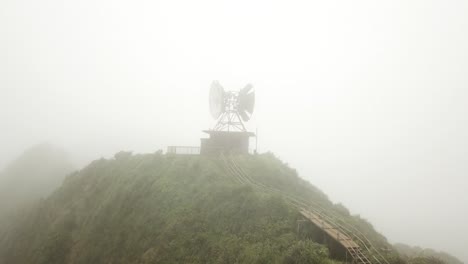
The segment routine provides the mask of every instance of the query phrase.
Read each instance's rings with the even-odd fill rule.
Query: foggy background
[[[171,145],[199,145],[202,130],[214,126],[208,110],[208,93],[211,82],[218,79],[226,89],[239,89],[249,82],[257,89],[257,102],[252,121],[247,124],[250,130],[259,132],[259,152],[272,151],[297,170],[301,176],[320,188],[335,202],[340,202],[369,221],[392,242],[400,242],[447,251],[467,262],[466,242],[468,216],[467,175],[468,169],[468,1],[196,1],[40,1],[2,0],[0,6],[0,170],[32,144],[50,142],[66,149],[80,168],[95,158],[108,157],[121,150],[153,152]]]

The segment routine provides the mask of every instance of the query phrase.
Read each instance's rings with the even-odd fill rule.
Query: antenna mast
[[[213,81],[210,92],[210,108],[213,118],[217,120],[217,122],[213,130],[215,131],[240,132],[245,132],[247,131],[243,122],[249,121],[254,109],[255,99],[255,93],[253,90],[253,86],[249,84],[239,91],[225,91],[217,81]]]
[[[245,133],[246,129],[244,125],[238,112],[238,99],[239,93],[231,91],[225,93],[225,109],[223,113],[215,126],[214,130],[219,131],[241,131]]]

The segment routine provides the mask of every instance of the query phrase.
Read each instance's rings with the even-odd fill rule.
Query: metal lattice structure
[[[226,131],[230,132],[232,131],[245,132],[247,131],[243,122],[249,121],[254,110],[255,98],[255,93],[252,85],[249,84],[239,91],[225,91],[223,87],[216,81],[214,81],[211,86],[210,93],[210,111],[213,118],[217,120],[217,122],[213,130],[218,131]]]
[[[223,112],[218,120],[216,126],[215,124],[214,130],[219,131],[246,131],[245,127],[238,111],[238,93],[232,91],[230,92],[225,92],[225,99],[224,97],[225,102],[224,106],[225,106],[224,112]]]

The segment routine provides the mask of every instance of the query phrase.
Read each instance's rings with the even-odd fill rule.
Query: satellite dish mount
[[[253,113],[255,102],[255,92],[252,85],[249,84],[239,91],[225,91],[218,81],[214,81],[211,86],[210,93],[210,111],[212,116],[217,122],[213,130],[217,131],[238,132],[247,132],[244,123],[250,120],[251,116]]]
[[[217,155],[225,153],[234,154],[249,154],[249,139],[256,134],[247,131],[244,122],[249,121],[254,110],[255,98],[255,93],[251,84],[249,84],[239,91],[225,91],[223,87],[216,80],[211,84],[209,99],[211,116],[217,121],[214,129],[202,131],[209,134],[209,138],[201,138],[201,142],[200,155]]]

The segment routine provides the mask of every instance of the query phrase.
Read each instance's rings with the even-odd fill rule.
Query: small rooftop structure
[[[252,132],[240,131],[226,131],[207,130],[203,131],[208,134],[210,138],[201,138],[201,144],[200,155],[217,155],[223,152],[231,154],[249,154],[249,143],[250,137],[254,137],[256,135]]]

